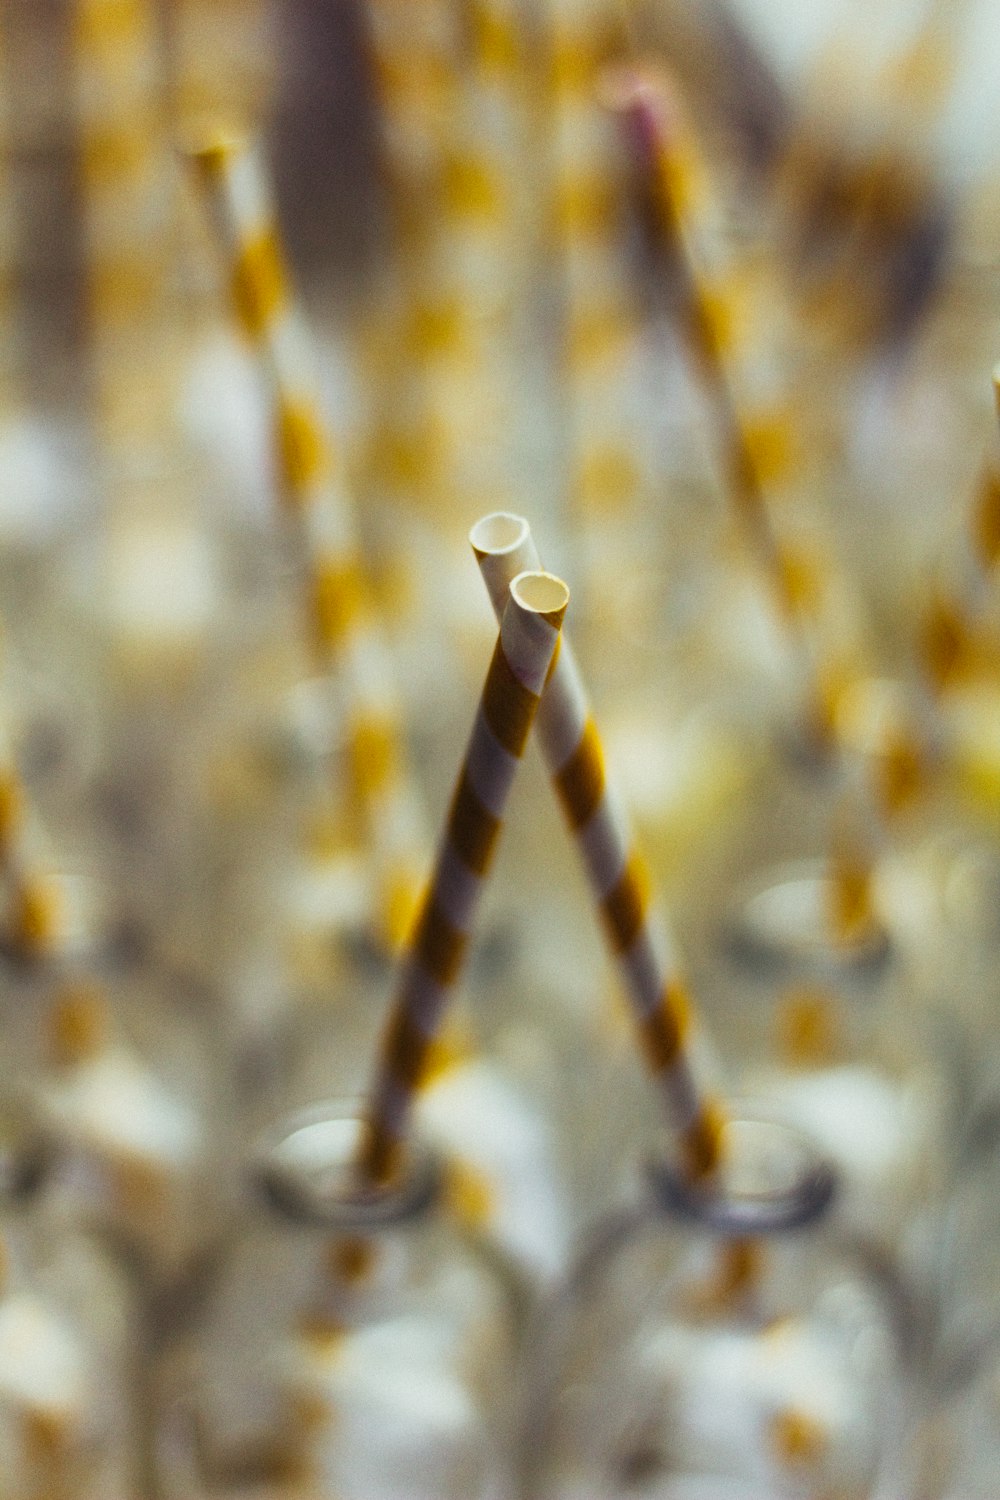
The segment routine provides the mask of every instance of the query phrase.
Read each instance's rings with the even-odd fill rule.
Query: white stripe
[[[412,1026],[427,1042],[432,1041],[436,1033],[439,1018],[450,991],[443,987],[421,966],[415,952],[408,961],[403,991],[403,1007]]]
[[[700,1097],[684,1050],[659,1076],[673,1118],[679,1130],[687,1130],[698,1118],[701,1111]]]
[[[657,961],[657,957],[647,929],[647,924],[643,922],[641,929],[631,947],[617,958],[637,1015],[645,1018],[658,1007],[664,988],[664,973]]]
[[[564,639],[557,664],[541,699],[536,722],[537,734],[545,761],[552,775],[559,772],[579,746],[589,714],[589,704],[577,662],[568,642]]]
[[[276,235],[277,220],[266,175],[261,166],[256,148],[241,145],[229,153],[223,166],[223,174],[227,183],[230,215],[243,244],[260,235]]]
[[[629,848],[629,841],[624,820],[619,817],[614,807],[610,788],[606,787],[605,793],[588,822],[576,832],[576,839],[586,866],[592,887],[598,899],[603,898],[619,880],[626,865]]]
[[[558,633],[550,623],[540,615],[517,605],[512,596],[505,609],[501,626],[501,642],[505,657],[513,673],[527,689],[537,695],[541,692]]]
[[[338,480],[335,478],[310,487],[308,502],[303,508],[301,524],[311,555],[317,558],[329,553],[333,558],[356,562],[360,574],[365,571],[359,554],[349,499]],[[318,417],[331,458],[336,466],[336,459],[329,444],[322,411],[318,411]]]
[[[454,925],[463,931],[470,930],[475,905],[484,880],[469,869],[449,844],[444,848],[439,862],[435,893],[437,904]]]

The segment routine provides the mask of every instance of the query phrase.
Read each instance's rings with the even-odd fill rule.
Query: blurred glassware
[[[693,1188],[662,1162],[649,1169],[640,1199],[606,1220],[581,1255],[570,1281],[542,1318],[530,1351],[523,1450],[527,1493],[534,1497],[633,1494],[688,1500],[720,1496],[875,1495],[894,1458],[905,1406],[909,1329],[905,1301],[881,1255],[860,1239],[837,1234],[835,1176],[804,1137],[772,1118],[741,1112],[726,1128],[719,1179]]]
[[[502,1265],[442,1217],[439,1165],[418,1143],[412,1149],[401,1176],[385,1189],[360,1191],[354,1174],[360,1118],[354,1108],[326,1104],[273,1131],[256,1156],[255,1189],[244,1223],[164,1360],[156,1444],[158,1484],[166,1497],[227,1494],[236,1483],[268,1485],[279,1496],[306,1484],[311,1494],[373,1500],[494,1495],[508,1475],[511,1410],[510,1368],[521,1312],[516,1281]]]

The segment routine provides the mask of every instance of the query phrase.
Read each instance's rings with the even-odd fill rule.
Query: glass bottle
[[[194,1316],[163,1364],[156,1450],[159,1481],[165,1495],[229,1493],[231,1485],[272,1486],[267,1493],[338,1496],[338,1500],[494,1495],[507,1470],[512,1346],[520,1317],[516,1283],[467,1236],[448,1224],[441,1212],[439,1164],[417,1144],[400,1176],[383,1190],[360,1190],[353,1169],[360,1117],[352,1107],[326,1105],[305,1112],[267,1139],[258,1153],[245,1222]]]
[[[910,1329],[905,1302],[882,1257],[863,1242],[837,1233],[836,1176],[804,1136],[777,1121],[747,1111],[726,1126],[721,1172],[706,1186],[692,1186],[669,1165],[649,1168],[641,1197],[599,1225],[560,1296],[548,1309],[536,1334],[525,1388],[529,1412],[523,1435],[526,1492],[533,1497],[635,1495],[671,1500],[745,1500],[874,1495],[901,1438]]]
[[[51,1191],[50,1163],[43,1139],[31,1125],[27,1114],[8,1094],[0,1124],[0,1454],[0,1493],[4,1500],[30,1500],[41,1493],[64,1500],[93,1500],[134,1494],[141,1470],[141,1423],[144,1416],[136,1296],[125,1275],[100,1242],[66,1217],[58,1196]]]

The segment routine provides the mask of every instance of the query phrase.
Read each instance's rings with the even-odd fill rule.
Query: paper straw
[[[598,97],[601,71],[619,47],[620,18],[600,0],[553,0],[548,8],[549,104],[552,120],[554,227],[562,280],[563,316],[562,376],[568,400],[568,501],[583,527],[623,514],[640,497],[644,480],[644,432],[635,424],[632,389],[639,322],[634,272],[627,253],[628,173],[621,142]]]
[[[718,1160],[723,1114],[719,1101],[700,1082],[695,1059],[696,1026],[667,925],[653,898],[648,877],[621,804],[607,778],[602,747],[583,681],[568,639],[564,639],[539,707],[536,730],[543,756],[598,907],[603,935],[635,1014],[643,1054],[661,1092],[671,1126],[678,1136],[686,1169],[695,1177],[711,1172]],[[538,555],[526,519],[498,512],[477,522],[469,536],[495,611],[500,611],[510,578],[526,567],[539,567]]]
[[[237,119],[243,129],[258,127],[265,115],[274,89],[277,9],[266,0],[172,0],[168,15],[171,80],[175,115],[181,122],[207,117]]]
[[[96,384],[96,412],[101,440],[118,456],[126,449],[146,460],[169,440],[177,385],[178,351],[172,344],[168,303],[178,245],[165,102],[165,84],[157,8],[147,0],[72,0],[69,16],[89,324],[89,348]]]
[[[45,838],[23,783],[6,733],[0,730],[0,868],[8,894],[5,937],[15,952],[25,960],[37,960],[47,956],[56,956],[70,936],[70,917],[62,885],[52,870]]]
[[[255,354],[266,387],[282,494],[297,538],[305,581],[310,639],[320,671],[340,670],[348,701],[346,731],[349,790],[360,812],[373,861],[378,895],[376,918],[384,940],[394,949],[404,938],[412,915],[423,837],[423,817],[405,761],[401,721],[390,658],[380,632],[350,501],[326,425],[307,332],[291,290],[265,177],[255,152],[246,145],[216,138],[191,154],[230,279],[236,313]]]
[[[975,669],[982,657],[981,635],[984,617],[993,599],[1000,558],[1000,463],[994,455],[983,464],[961,543],[961,557],[956,560],[956,580],[950,588],[935,591],[921,621],[918,648],[931,692],[939,698],[948,688]],[[991,381],[997,413],[1000,418],[1000,365],[992,371]]]
[[[515,293],[523,283],[526,256],[524,163],[527,158],[526,100],[528,96],[522,14],[515,0],[480,0],[463,14],[421,1],[403,9],[384,0],[369,5],[389,212],[391,249],[385,282],[373,309],[368,297],[360,338],[369,363],[369,425],[365,453],[365,480],[393,503],[439,513],[450,508],[457,492],[491,503],[511,472],[511,441],[518,428],[508,412],[514,396],[511,341],[516,335]]]
[[[381,1055],[367,1110],[359,1166],[365,1181],[382,1184],[393,1175],[403,1146],[408,1116],[448,999],[457,984],[476,914],[499,837],[507,801],[558,645],[569,592],[563,581],[536,569],[520,572],[510,580],[498,639],[455,790],[431,881],[422,903],[381,1048]]]
[[[681,337],[710,400],[713,425],[725,473],[727,491],[751,554],[755,558],[783,622],[809,704],[809,729],[821,739],[827,737],[829,712],[804,611],[795,562],[776,537],[762,483],[758,459],[738,410],[716,312],[698,266],[689,231],[682,163],[684,134],[678,103],[665,87],[638,68],[618,71],[605,85],[605,96],[620,114],[629,141],[651,193],[677,288]]]

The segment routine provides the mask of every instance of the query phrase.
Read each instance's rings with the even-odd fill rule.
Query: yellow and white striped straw
[[[568,394],[569,503],[579,523],[586,527],[619,517],[638,501],[643,488],[645,423],[636,423],[632,398],[639,324],[635,278],[627,247],[628,165],[621,141],[598,96],[603,67],[619,54],[621,26],[616,7],[603,0],[551,0],[547,8],[548,98],[552,119],[554,230],[562,280],[564,323],[561,374]]]
[[[101,439],[119,458],[124,451],[147,460],[169,437],[177,386],[178,352],[171,344],[168,308],[177,244],[166,111],[164,67],[157,6],[150,0],[74,0],[68,9],[85,251],[90,353],[96,384],[96,411]]]
[[[247,130],[261,125],[274,93],[277,9],[266,0],[172,0],[168,16],[171,83],[175,118],[182,122],[223,114],[228,119],[238,119]]]
[[[975,667],[980,656],[982,619],[992,597],[1000,564],[1000,464],[995,457],[986,462],[981,472],[964,537],[956,584],[950,591],[935,593],[921,623],[919,650],[932,692],[939,696]],[[993,391],[1000,417],[1000,364],[992,372]]]
[[[756,560],[782,620],[807,700],[809,729],[823,739],[829,734],[829,710],[806,613],[801,565],[778,541],[762,484],[758,445],[751,442],[735,396],[722,336],[720,315],[701,273],[689,230],[687,201],[690,170],[684,163],[689,153],[678,101],[661,80],[638,68],[619,70],[605,88],[605,97],[618,110],[634,154],[650,190],[676,284],[681,337],[710,400],[712,419],[729,497],[751,553]]]
[[[73,916],[66,901],[67,892],[53,868],[46,839],[19,772],[6,731],[0,730],[0,871],[6,892],[3,936],[14,952],[28,962],[59,956],[72,940]]]
[[[290,285],[266,179],[254,149],[218,136],[191,154],[227,269],[238,320],[255,353],[266,387],[281,489],[297,538],[306,585],[309,632],[320,671],[339,670],[346,692],[348,788],[360,813],[374,867],[377,892],[376,924],[385,942],[394,949],[404,940],[413,913],[423,846],[423,817],[406,763],[401,720],[390,657],[381,633],[357,536],[353,509],[323,413],[309,337]]]
[[[359,1162],[362,1177],[370,1183],[382,1184],[394,1175],[402,1149],[409,1112],[447,1003],[461,971],[477,908],[492,863],[508,798],[559,643],[569,592],[563,581],[539,570],[522,571],[510,580],[497,642],[450,807],[432,878],[423,900],[382,1045],[375,1081],[369,1098]]]
[[[696,1026],[667,924],[653,899],[649,878],[629,828],[626,814],[607,777],[601,742],[577,662],[565,637],[539,706],[535,732],[597,904],[605,940],[632,1005],[645,1059],[662,1093],[667,1112],[682,1148],[684,1168],[694,1177],[709,1173],[717,1163],[723,1118],[722,1106],[700,1081],[696,1059]],[[495,513],[478,521],[469,536],[495,610],[499,612],[511,577],[540,563],[527,520],[509,513]]]
[[[516,0],[474,0],[460,8],[434,0],[371,0],[368,11],[381,125],[381,150],[390,214],[390,265],[380,304],[366,298],[361,341],[370,368],[365,477],[392,503],[441,515],[459,493],[494,497],[510,465],[512,381],[510,341],[517,324],[511,310],[525,273],[526,78],[523,15]]]

